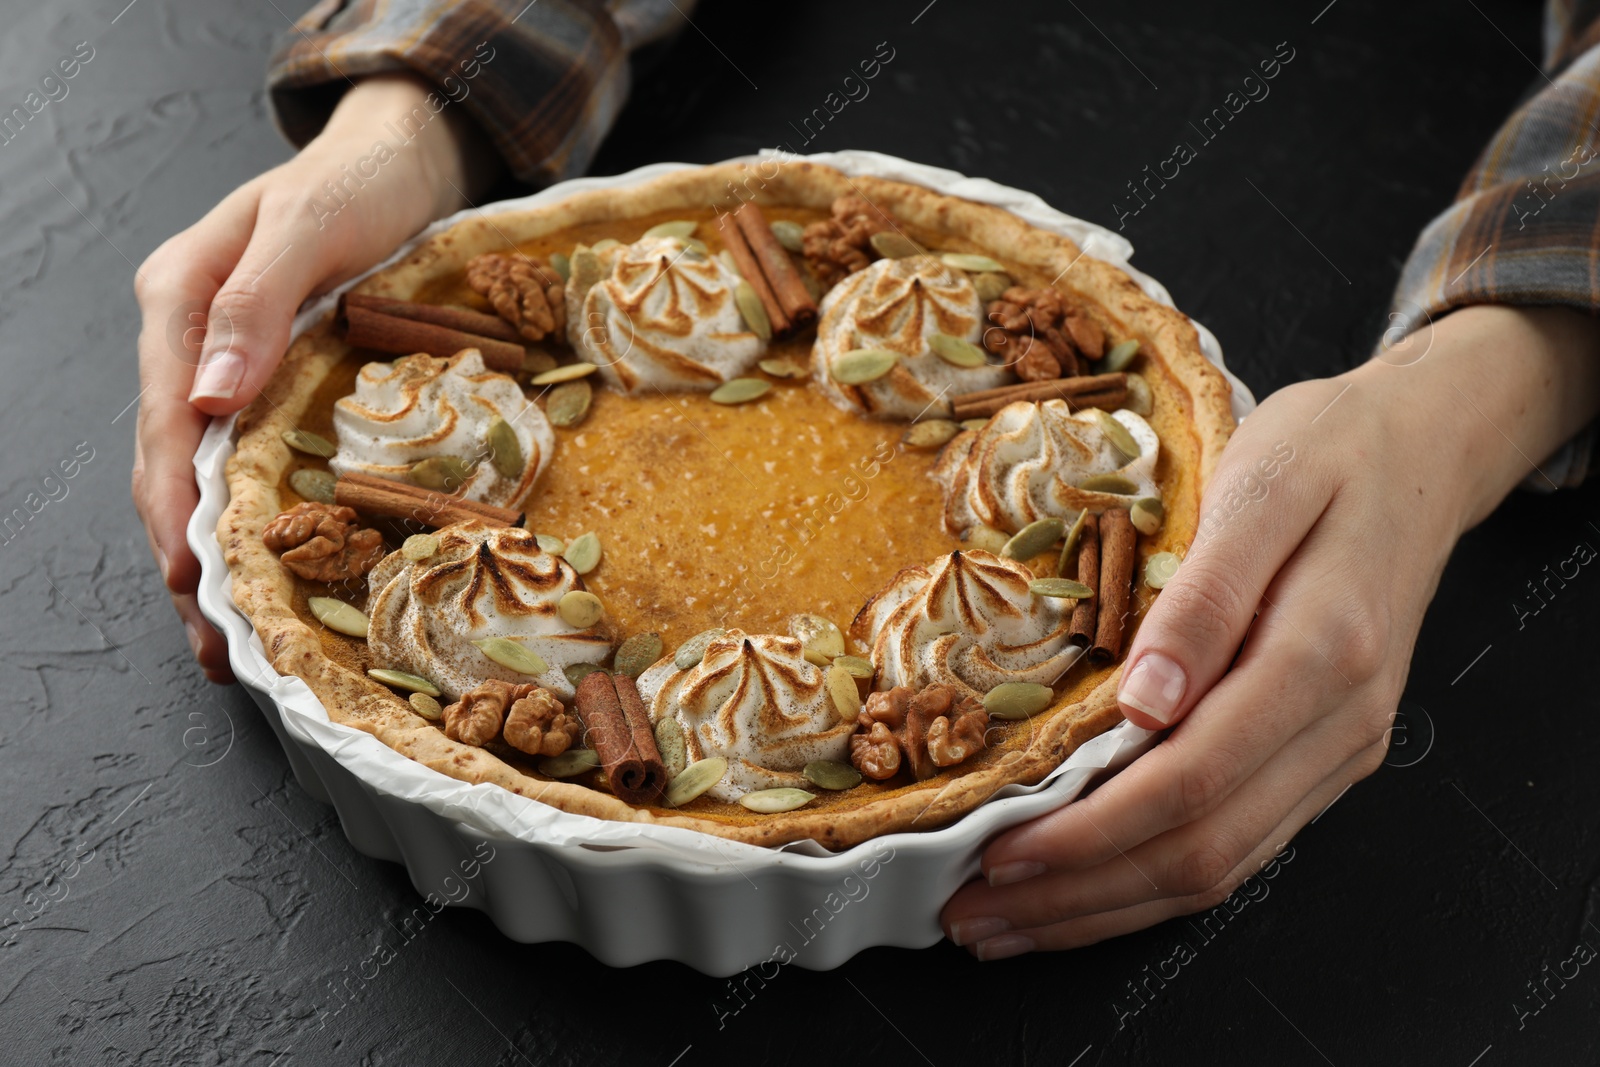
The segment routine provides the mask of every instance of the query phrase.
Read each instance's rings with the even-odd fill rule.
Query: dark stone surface
[[[94,453],[60,498],[0,544],[0,783],[0,1023],[6,1064],[783,1063],[1593,1063],[1600,974],[1592,965],[1533,1001],[1527,985],[1600,936],[1592,584],[1587,570],[1519,629],[1512,599],[1580,540],[1596,541],[1597,489],[1511,500],[1456,553],[1417,649],[1397,763],[1351,791],[1294,842],[1293,858],[1207,942],[1184,920],[1088,949],[979,967],[957,948],[867,952],[833,974],[788,969],[719,1028],[724,983],[667,963],[612,973],[572,947],[512,945],[475,912],[446,911],[407,944],[391,924],[417,900],[401,869],[354,853],[331,812],[300,791],[265,723],[242,691],[209,688],[192,664],[126,495],[136,384],[132,266],[233,187],[286,155],[265,114],[260,70],[284,18],[275,7],[169,0],[12,6],[3,40],[6,110],[82,39],[96,51],[70,90],[0,150],[0,328],[4,352],[0,512],[9,513],[82,443]],[[1221,338],[1231,363],[1260,394],[1361,359],[1376,335],[1399,260],[1535,71],[1539,5],[1489,0],[1469,4],[1283,3],[812,3],[791,24],[764,28],[752,5],[708,0],[596,164],[606,172],[668,157],[704,162],[781,141],[798,148],[870,147],[1035,190],[1057,206],[1115,227],[1124,184],[1189,140],[1201,154],[1127,226],[1142,265]],[[808,147],[790,129],[883,40],[896,55],[868,98],[845,108]],[[1284,40],[1296,53],[1270,89],[1205,146],[1191,128]],[[397,956],[340,1012],[328,986],[388,942]],[[1136,1015],[1126,986],[1159,968],[1182,939],[1198,952]]]

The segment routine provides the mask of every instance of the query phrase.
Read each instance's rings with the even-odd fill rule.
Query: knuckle
[[[1247,609],[1234,586],[1213,573],[1202,572],[1185,581],[1181,579],[1166,588],[1156,604],[1162,605],[1165,624],[1191,634],[1198,643],[1206,643],[1229,634],[1233,628],[1235,619],[1247,614]]]
[[[1238,863],[1215,843],[1207,842],[1191,848],[1175,861],[1170,872],[1171,888],[1185,895],[1203,895],[1216,890],[1223,885],[1228,875]],[[1229,894],[1225,891],[1221,894],[1224,898]]]
[[[235,324],[261,321],[270,311],[269,303],[261,292],[231,280],[217,294],[212,302],[209,319],[213,325],[220,321]]]
[[[1352,682],[1366,682],[1377,676],[1388,658],[1390,638],[1388,621],[1381,613],[1365,603],[1347,603],[1338,606],[1331,616],[1329,626],[1325,628],[1327,654],[1331,663],[1339,673]]]
[[[1232,777],[1231,767],[1217,756],[1205,756],[1182,769],[1179,774],[1174,799],[1176,820],[1183,823],[1193,822],[1211,811],[1227,794]]]

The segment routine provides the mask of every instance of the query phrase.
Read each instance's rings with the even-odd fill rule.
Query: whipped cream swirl
[[[1025,565],[980,551],[956,551],[923,567],[906,568],[861,609],[853,626],[857,635],[870,642],[880,690],[903,685],[918,687],[947,682],[979,697],[1002,682],[1052,684],[1084,654],[1084,648],[1068,639],[1073,602],[1031,594],[1032,573]]]
[[[879,260],[835,285],[822,300],[813,357],[813,374],[821,390],[840,408],[876,417],[910,419],[925,415],[949,414],[949,397],[1006,384],[1014,378],[1009,370],[998,363],[965,368],[948,363],[930,350],[928,339],[938,332],[976,343],[981,339],[983,308],[968,274],[927,255]],[[901,360],[885,377],[860,385],[846,385],[835,380],[829,370],[839,354],[857,349],[881,349],[901,353]]]
[[[580,663],[603,663],[611,650],[611,638],[603,622],[582,630],[562,621],[557,606],[566,592],[584,589],[583,579],[561,558],[540,550],[533,532],[468,521],[438,530],[439,550],[429,559],[412,562],[397,551],[386,556],[369,575],[369,645],[375,665],[427,677],[451,700],[491,677],[514,683],[534,682],[570,702],[575,690],[561,668]],[[490,637],[510,638],[543,659],[550,669],[534,678],[511,670],[492,661],[471,642]]]
[[[602,270],[600,279],[586,288],[576,274],[567,291],[569,341],[581,357],[597,364],[604,379],[624,394],[647,390],[710,390],[750,369],[765,351],[766,343],[748,329],[736,305],[733,291],[742,279],[717,258],[707,256],[676,238],[660,237],[609,247],[598,254]]]
[[[554,452],[554,434],[543,412],[529,401],[512,377],[486,369],[478,349],[466,349],[444,359],[418,353],[387,363],[367,363],[357,375],[355,392],[336,401],[333,417],[339,448],[329,464],[336,475],[356,472],[403,481],[414,464],[430,457],[453,456],[476,465],[457,495],[497,506],[511,505],[530,490]],[[510,426],[521,448],[524,464],[517,477],[503,477],[488,458],[487,435],[497,416]]]
[[[1003,407],[983,428],[961,434],[946,446],[932,474],[946,489],[944,520],[947,531],[958,534],[980,523],[1012,534],[1040,518],[1056,517],[1072,523],[1083,509],[1098,512],[1110,507],[1126,506],[1135,499],[1160,495],[1154,477],[1160,439],[1146,421],[1132,411],[1120,410],[1112,414],[1139,447],[1139,455],[1130,459],[1110,441],[1099,423],[1101,413],[1091,410],[1071,412],[1066,402],[1058,399],[1040,403],[1019,401]],[[1118,493],[1077,488],[1086,478],[1107,474],[1119,474],[1133,486],[1132,492]]]
[[[729,772],[708,792],[715,798],[730,802],[751,791],[782,786],[808,787],[800,771],[812,759],[849,760],[849,739],[856,727],[855,719],[841,720],[825,685],[823,669],[805,660],[797,638],[732,630],[710,643],[700,664],[682,671],[668,657],[645,671],[637,683],[655,721],[672,716],[683,727],[690,762],[714,756],[727,758]]]

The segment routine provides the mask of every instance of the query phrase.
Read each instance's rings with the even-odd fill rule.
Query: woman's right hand
[[[466,116],[429,107],[427,84],[404,74],[364,79],[347,92],[321,134],[292,159],[238,188],[195,224],[155,249],[136,274],[135,287],[143,321],[138,343],[142,389],[132,476],[132,492],[156,560],[197,659],[212,682],[231,682],[225,641],[208,624],[196,605],[199,564],[186,542],[185,530],[199,499],[191,460],[210,417],[235,412],[257,396],[287,349],[292,319],[301,303],[374,265],[433,219],[460,208],[492,179],[495,163]],[[396,130],[411,137],[397,144]]]

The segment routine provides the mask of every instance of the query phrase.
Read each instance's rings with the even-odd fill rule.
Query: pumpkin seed
[[[722,757],[711,757],[691,764],[681,773],[673,778],[664,792],[663,802],[666,807],[680,807],[696,798],[715,785],[723,778],[727,770],[727,760]]]
[[[437,456],[422,460],[412,466],[408,476],[412,483],[426,489],[448,493],[452,493],[461,488],[472,475],[472,468],[464,459],[454,456]]]
[[[1148,559],[1145,569],[1145,583],[1149,588],[1158,590],[1163,588],[1178,572],[1181,560],[1172,552],[1157,552]]]
[[[620,240],[613,238],[605,238],[595,242],[591,249],[594,253],[599,254],[604,252],[621,244]]]
[[[525,352],[524,360],[520,373],[529,377],[544,373],[556,368],[558,364],[554,356],[540,349],[528,347]]]
[[[1102,360],[1099,369],[1100,373],[1110,373],[1122,371],[1129,365],[1138,354],[1140,349],[1140,342],[1136,339],[1129,339],[1117,343],[1111,347]]]
[[[294,471],[289,477],[290,488],[305,500],[331,504],[335,502],[336,477],[330,472],[308,468]]]
[[[674,220],[656,224],[645,231],[640,239],[669,237],[683,239],[693,235],[698,226],[697,222],[690,220]]]
[[[1010,539],[1006,533],[983,524],[978,524],[965,531],[962,539],[969,547],[998,555],[1002,552]]]
[[[709,257],[709,249],[705,242],[696,237],[689,236],[682,239],[682,243],[684,247],[684,254],[694,259],[703,259]]]
[[[742,278],[742,274],[736,262],[729,251],[725,250],[718,254],[717,258],[719,262],[727,272],[731,274],[736,278]]]
[[[774,377],[787,379],[804,377],[809,374],[809,366],[793,357],[777,357],[760,360],[758,364],[759,369],[765,373]]]
[[[288,446],[297,451],[322,458],[331,458],[336,454],[337,448],[325,438],[313,432],[292,428],[281,433],[282,439]]]
[[[945,265],[971,273],[997,273],[1005,271],[1003,265],[991,258],[980,254],[953,252],[945,252],[940,255],[940,259]]]
[[[558,603],[558,614],[563,621],[576,629],[586,629],[598,623],[604,612],[604,605],[597,596],[586,591],[572,590],[563,595]]]
[[[806,779],[820,788],[835,791],[851,789],[862,781],[862,776],[852,765],[832,760],[814,760],[805,765],[801,773]]]
[[[582,379],[559,384],[546,395],[546,417],[553,426],[567,428],[579,424],[586,416],[592,402],[593,391],[589,382]]]
[[[1149,416],[1153,410],[1153,394],[1147,380],[1137,373],[1128,373],[1126,381],[1126,398],[1122,407],[1142,416]]]
[[[935,333],[928,338],[929,347],[935,355],[949,364],[963,368],[974,368],[983,366],[988,362],[984,350],[972,342],[965,339],[942,333]]]
[[[830,697],[842,722],[855,722],[861,712],[862,704],[856,679],[845,668],[835,665],[829,667],[826,672],[826,684]]]
[[[600,665],[591,663],[577,663],[563,667],[562,672],[565,678],[575,687],[588,675],[595,672],[605,670]]]
[[[856,349],[842,353],[834,359],[830,371],[833,378],[842,384],[851,385],[863,384],[885,376],[895,367],[900,358],[900,353],[879,349]]]
[[[858,680],[864,680],[872,678],[874,671],[874,667],[871,661],[863,657],[849,655],[837,656],[833,661],[833,665],[842,668],[854,678]]]
[[[726,629],[714,628],[702,632],[690,638],[681,645],[675,654],[674,663],[678,669],[689,670],[701,663],[710,643],[725,635]]]
[[[916,242],[896,231],[884,231],[871,235],[870,244],[880,257],[891,259],[897,259],[926,254],[926,250]]]
[[[1149,497],[1134,501],[1129,510],[1130,520],[1138,532],[1147,536],[1153,536],[1158,532],[1164,520],[1164,506],[1160,498]]]
[[[757,293],[749,283],[741,279],[736,285],[734,291],[735,304],[741,316],[751,332],[765,342],[772,338],[772,325],[766,309]]]
[[[999,553],[1001,557],[1020,561],[1031,560],[1049,548],[1062,538],[1065,531],[1065,522],[1058,518],[1051,517],[1038,520],[1025,526],[1006,542]]]
[[[1017,720],[1029,718],[1046,709],[1054,699],[1054,690],[1049,686],[1035,683],[1019,682],[1005,682],[990,690],[983,698],[984,707],[991,717],[1004,720]]]
[[[941,447],[955,437],[960,431],[960,427],[953,421],[942,419],[932,419],[910,425],[901,438],[901,443],[908,448],[919,450],[927,450]]]
[[[708,398],[713,402],[726,405],[737,405],[757,399],[765,395],[772,387],[770,382],[764,379],[752,378],[736,378],[726,382],[713,391]]]
[[[551,267],[558,275],[564,283],[570,279],[572,267],[569,257],[565,253],[556,252],[549,255],[549,262]]]
[[[761,814],[772,814],[792,811],[804,806],[816,798],[816,795],[797,788],[781,787],[750,792],[739,798],[739,803],[748,809]]]
[[[1117,495],[1130,495],[1138,491],[1138,486],[1125,476],[1115,473],[1105,473],[1091,476],[1079,483],[1078,488],[1092,492],[1102,492]]]
[[[1029,591],[1037,596],[1077,600],[1086,599],[1094,595],[1094,591],[1089,586],[1070,579],[1056,577],[1035,579],[1029,583]]]
[[[1141,455],[1141,448],[1128,429],[1110,413],[1098,408],[1090,408],[1093,420],[1111,445],[1130,462]]]
[[[347,603],[329,597],[308,597],[308,608],[316,619],[328,628],[349,636],[365,638],[368,632],[368,619],[362,612]]]
[[[523,472],[525,462],[523,450],[514,430],[504,418],[497,416],[490,423],[486,437],[486,443],[492,465],[503,478],[510,480],[519,480]]]
[[[1077,518],[1065,536],[1063,548],[1059,557],[1057,567],[1057,574],[1064,573],[1081,537],[1089,512],[1085,510],[1080,512]]]
[[[426,560],[437,554],[439,547],[439,540],[437,536],[426,534],[416,534],[408,537],[402,546],[401,550],[403,557],[409,561],[416,562]]]
[[[789,634],[800,641],[803,647],[818,651],[830,660],[845,653],[845,643],[843,634],[839,627],[829,619],[818,615],[801,613],[791,616],[788,622]]]
[[[812,271],[808,264],[801,271],[802,283],[813,300],[820,303],[826,294],[826,288]]]
[[[542,657],[515,641],[504,637],[492,637],[471,642],[488,658],[499,665],[515,672],[532,676],[544,675],[550,668]]]
[[[588,748],[577,748],[568,750],[555,756],[541,758],[536,765],[539,773],[552,778],[569,778],[599,768],[601,763],[596,751]]]
[[[413,693],[437,699],[441,691],[428,679],[408,673],[395,670],[374,668],[367,671],[369,676],[387,685]]]
[[[659,633],[650,632],[633,635],[623,642],[615,654],[613,672],[636,679],[647,669],[662,658],[663,643]]]
[[[586,362],[579,362],[558,367],[536,375],[530,380],[530,384],[537,386],[553,384],[570,381],[585,377],[599,369],[596,364]]]
[[[562,554],[565,559],[579,575],[587,574],[597,566],[601,559],[602,547],[597,535],[588,531],[569,543]]]
[[[665,717],[656,723],[654,733],[657,749],[670,778],[675,778],[686,769],[687,761],[686,743],[683,729],[675,718]]]
[[[439,701],[434,697],[422,692],[414,692],[407,698],[410,705],[418,715],[430,720],[437,720],[442,717],[443,709]]]
[[[789,251],[799,253],[803,251],[803,245],[804,227],[799,223],[789,220],[777,220],[770,223],[770,229],[783,247]]]
[[[816,649],[802,646],[802,656],[808,663],[825,668],[832,664],[832,658]]]
[[[536,542],[541,551],[554,555],[561,556],[566,548],[565,542],[553,535],[539,533],[535,535]]]
[[[973,280],[974,287],[980,300],[986,303],[1001,298],[1004,292],[1015,284],[1009,275],[1003,273],[989,272],[977,275]]]
[[[961,421],[960,425],[963,430],[975,431],[984,429],[988,424],[989,418],[972,418]]]
[[[570,271],[568,288],[581,294],[598,282],[604,275],[604,268],[594,250],[580,246],[575,249],[570,258]]]

